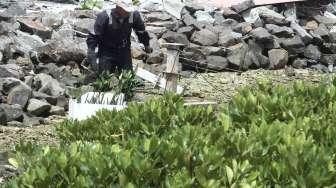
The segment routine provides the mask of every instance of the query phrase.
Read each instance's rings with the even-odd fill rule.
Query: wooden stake
[[[175,92],[176,94],[177,88],[177,84],[179,72],[179,56],[180,52],[179,51],[180,47],[184,46],[183,44],[173,43],[166,43],[162,45],[167,48],[167,63],[165,75],[167,81],[165,89],[168,91]]]

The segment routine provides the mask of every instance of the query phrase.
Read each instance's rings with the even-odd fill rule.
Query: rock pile
[[[309,1],[297,5],[297,14],[292,13],[294,4],[285,4],[255,7],[249,0],[234,7],[208,11],[201,7],[193,5],[187,5],[182,12],[182,20],[178,21],[173,17],[166,13],[159,10],[153,12],[152,7],[148,7],[149,13],[143,13],[147,24],[147,28],[151,33],[152,43],[167,42],[173,42],[189,45],[183,50],[180,61],[185,69],[196,68],[194,67],[211,69],[217,71],[229,69],[237,69],[242,70],[263,68],[270,69],[280,69],[286,66],[292,66],[295,68],[305,68],[307,67],[316,68],[326,72],[330,72],[334,71],[336,42],[334,37],[336,33],[336,16],[331,12],[323,11],[312,11],[319,8],[317,5],[307,10],[299,7],[304,7],[311,2]],[[149,63],[161,63],[162,59],[153,57],[149,59]],[[157,57],[161,53],[155,52]]]
[[[29,126],[38,125],[44,122],[46,117],[53,115],[65,115],[68,106],[69,91],[74,88],[83,83],[83,76],[80,69],[80,65],[86,55],[87,49],[84,36],[78,37],[73,31],[74,28],[82,31],[88,27],[87,23],[91,24],[94,21],[92,12],[84,11],[64,11],[59,14],[39,13],[27,13],[25,8],[19,4],[12,3],[9,8],[0,13],[0,125],[25,126]]]

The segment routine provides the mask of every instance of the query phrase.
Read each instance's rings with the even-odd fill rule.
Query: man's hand
[[[145,51],[148,55],[149,54],[153,52],[153,49],[149,46],[145,46]]]

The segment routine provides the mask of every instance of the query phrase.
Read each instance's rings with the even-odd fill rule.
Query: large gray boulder
[[[270,60],[270,68],[273,69],[281,69],[285,67],[287,65],[288,61],[289,55],[287,51],[283,49],[273,49],[268,51],[268,55]]]
[[[36,88],[39,92],[47,94],[53,96],[60,96],[65,94],[65,87],[59,83],[56,79],[53,78],[49,75],[42,73],[37,75],[36,75],[33,82],[34,88]]]
[[[336,54],[322,54],[321,59],[321,63],[327,66],[330,65],[335,65],[336,63]]]
[[[164,27],[152,26],[146,26],[146,30],[150,33],[154,34],[158,37],[161,38],[164,32],[165,33],[167,30],[168,29]]]
[[[17,121],[22,122],[23,120],[23,110],[21,106],[16,104],[12,105],[4,104],[0,104],[0,109],[2,108],[5,112],[6,113],[7,121]]]
[[[192,35],[191,40],[193,42],[200,45],[207,46],[211,46],[217,44],[218,40],[218,35],[215,33],[207,29],[203,29],[199,31],[197,31]]]
[[[74,29],[83,33],[89,34],[91,27],[92,29],[95,22],[95,19],[88,18],[85,18],[81,19],[77,19],[75,24],[74,22]]]
[[[229,19],[233,19],[238,21],[243,20],[243,17],[239,14],[230,8],[225,8],[225,6],[222,10],[222,13],[225,18]]]
[[[146,21],[149,22],[165,21],[167,21],[172,20],[172,16],[167,13],[163,12],[153,12],[151,13],[146,15]]]
[[[20,6],[20,5],[16,3],[11,3],[13,4],[10,4],[9,8],[2,12],[0,12],[0,21],[10,21],[14,19],[14,17],[19,16],[25,15],[26,13],[26,9],[22,6]]]
[[[295,59],[293,63],[292,64],[293,67],[299,69],[307,68],[308,64],[308,61],[305,59]]]
[[[189,14],[184,14],[183,16],[182,14],[182,19],[183,23],[187,26],[191,26],[197,29],[198,30],[200,30],[204,28],[205,26],[204,24],[200,23],[193,17]]]
[[[14,78],[8,77],[4,77],[6,78],[0,78],[0,90],[3,94],[8,95],[8,94],[12,88],[13,88],[21,84],[22,82],[21,80]]]
[[[207,62],[207,68],[213,70],[217,71],[221,71],[225,70],[228,66],[229,65],[228,61],[225,57],[217,56],[207,56],[206,60]]]
[[[39,61],[43,63],[47,63],[66,64],[71,61],[81,63],[86,56],[87,50],[87,46],[85,40],[86,39],[82,39],[76,38],[75,40],[67,38],[65,39],[57,39],[49,41],[48,44],[38,48],[36,51],[37,51]]]
[[[34,35],[36,35],[40,37],[45,40],[48,39],[50,39],[52,35],[52,28],[49,28],[43,25],[40,21],[34,20],[27,18],[21,18],[17,20],[20,24],[20,30],[31,34]]]
[[[219,38],[218,44],[221,46],[223,46],[228,47],[239,43],[240,41],[241,43],[242,35],[242,34],[234,32],[230,30],[226,30],[228,31],[224,31],[220,33]]]
[[[214,24],[215,20],[210,14],[209,12],[205,11],[196,11],[194,15],[195,16],[197,21],[204,24]]]
[[[319,24],[319,26],[316,30],[312,31],[315,32],[313,33],[319,36],[324,39],[324,40],[328,42],[330,39],[330,34],[328,28],[323,24]]]
[[[227,49],[222,47],[206,46],[202,46],[200,49],[205,56],[218,56],[225,57],[227,54]]]
[[[294,55],[303,53],[305,49],[305,45],[301,38],[297,36],[296,36],[292,38],[280,38],[279,41],[280,45],[290,53],[288,54],[292,54]]]
[[[185,48],[183,52],[181,53],[180,57],[180,62],[181,62],[183,67],[187,69],[196,70],[198,69],[196,68],[205,68],[206,66],[206,58],[202,51],[196,47],[187,47],[189,48]]]
[[[51,108],[51,105],[48,103],[40,100],[34,99],[30,99],[27,108],[28,113],[32,114],[31,115],[43,117],[49,115],[49,112]]]
[[[329,17],[321,15],[316,15],[315,14],[314,19],[321,24],[329,25],[331,26],[336,24],[336,18]]]
[[[181,27],[176,31],[179,33],[186,35],[188,39],[190,39],[195,30],[192,26],[187,26],[185,27]]]
[[[252,0],[245,0],[247,1],[242,1],[239,3],[232,6],[232,9],[238,13],[240,13],[251,8],[255,6],[254,1]]]
[[[240,69],[242,66],[244,62],[245,56],[248,50],[248,45],[244,42],[237,44],[229,47],[228,49],[229,51],[227,55],[227,58],[229,62],[230,67],[236,69]]]
[[[4,111],[5,110],[0,107],[0,125],[6,125],[7,123],[7,119],[6,112]]]
[[[274,35],[278,37],[293,37],[294,33],[293,29],[289,27],[284,26],[280,26],[272,24],[266,24],[265,27],[268,31],[269,32]]]
[[[0,78],[4,78],[8,77],[19,78],[23,77],[23,73],[22,68],[15,64],[3,64],[5,65],[0,65]]]
[[[164,34],[163,33],[162,39],[163,39],[170,43],[179,43],[187,45],[189,45],[189,41],[186,35],[183,34],[170,31],[169,31]]]
[[[64,107],[54,106],[52,106],[50,110],[50,115],[55,115],[64,116],[65,115],[65,111]]]
[[[222,28],[226,30],[227,29],[232,29],[238,25],[240,23],[233,19],[225,19],[225,20],[219,23],[218,25],[222,27],[219,28]]]
[[[311,44],[307,46],[304,51],[304,55],[306,58],[314,60],[319,61],[321,57],[321,53],[318,46],[316,46]]]
[[[32,89],[27,85],[22,83],[21,84],[13,88],[9,93],[7,99],[7,103],[10,104],[17,104],[21,106],[22,108],[26,108],[25,107],[28,101],[31,97],[32,93]]]
[[[241,69],[243,70],[252,69],[267,68],[269,65],[269,59],[265,56],[263,54],[263,50],[262,46],[257,43],[253,40],[249,40],[248,43],[248,49],[241,65]]]
[[[311,42],[313,38],[305,29],[295,22],[291,22],[291,28],[293,28],[293,29],[298,36],[300,36],[304,43],[307,44]]]
[[[262,43],[267,43],[273,41],[273,35],[270,34],[265,28],[259,27],[255,29],[250,32],[250,34],[257,42]]]
[[[0,35],[6,35],[10,33],[12,33],[18,29],[19,29],[19,25],[20,26],[17,22],[13,23],[6,22],[2,21],[4,22],[0,22]]]
[[[13,44],[14,50],[13,48],[13,53],[20,54],[23,56],[25,56],[31,54],[36,55],[36,50],[40,47],[44,46],[45,44],[42,40],[41,38],[36,35],[31,35],[27,33],[19,31],[16,31],[16,36],[12,38],[14,40]],[[15,55],[15,54],[11,54],[7,56],[14,57]]]

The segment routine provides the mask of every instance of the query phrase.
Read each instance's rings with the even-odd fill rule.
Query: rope
[[[207,68],[197,67],[194,65],[189,64],[184,62],[179,62],[182,64],[190,66],[196,68],[207,71],[215,73],[219,73],[222,71],[218,71]],[[226,70],[234,72],[243,73],[243,71],[241,71],[233,69],[227,68],[223,68],[223,70]],[[193,62],[202,64],[202,62],[186,58],[180,57],[180,58],[188,61],[192,61]],[[216,65],[210,64],[208,62],[208,66],[209,65],[215,66]]]

